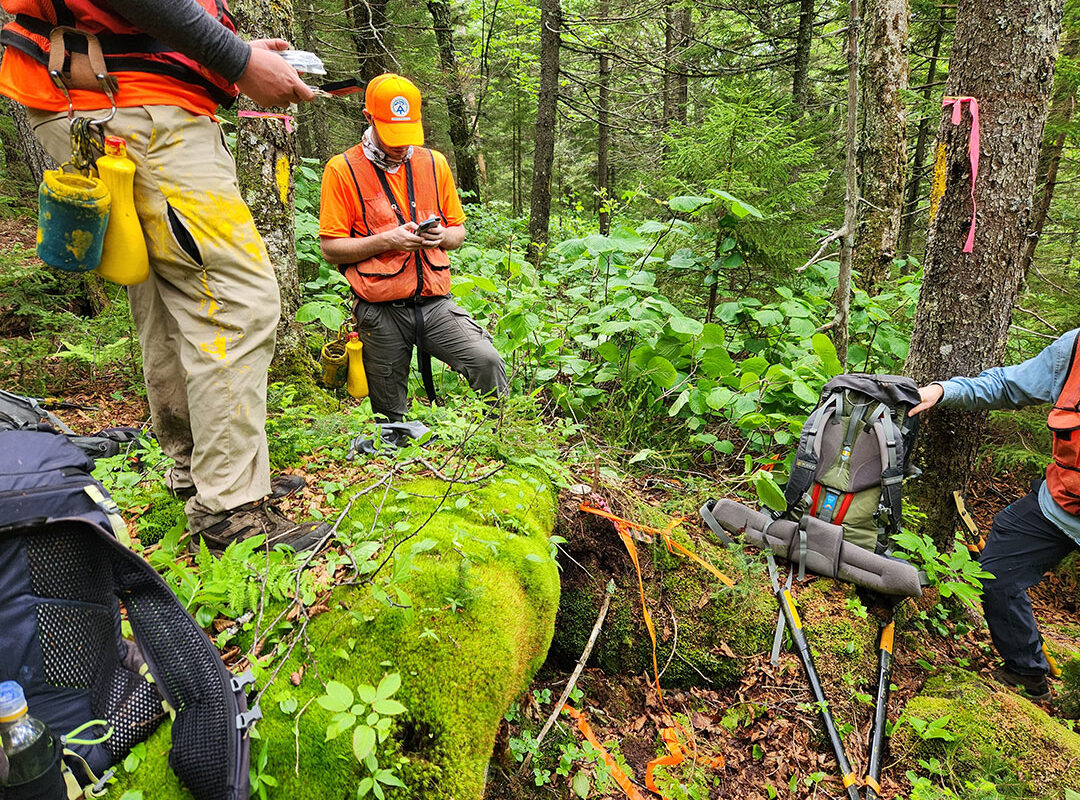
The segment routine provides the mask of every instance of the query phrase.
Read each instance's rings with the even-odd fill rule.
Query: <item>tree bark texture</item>
[[[795,103],[800,112],[806,109],[809,98],[809,85],[808,76],[813,33],[813,27],[815,12],[814,0],[800,0],[800,12],[796,43],[792,92]]]
[[[458,188],[465,193],[464,202],[469,203],[480,202],[479,172],[474,137],[467,117],[466,106],[461,76],[454,49],[451,10],[448,0],[428,0],[427,5],[433,21],[433,30],[437,41],[441,69],[443,73],[450,127],[449,134],[453,144]]]
[[[1072,118],[1076,101],[1077,86],[1072,79],[1056,80],[1039,159],[1036,180],[1037,193],[1028,234],[1024,244],[1021,267],[1021,280],[1025,278],[1032,262],[1046,223],[1056,187],[1058,173],[1067,136],[1067,128]],[[1062,55],[1072,57],[1076,56],[1080,40],[1075,36],[1070,36],[1062,47]]]
[[[540,67],[540,81],[535,130],[533,165],[533,179],[530,203],[529,236],[530,240],[529,255],[533,263],[539,263],[548,242],[551,200],[551,190],[558,94],[561,16],[560,0],[541,0]]]
[[[305,350],[299,325],[294,321],[301,294],[295,245],[294,166],[298,157],[296,135],[287,131],[284,120],[273,118],[242,118],[237,122],[236,155],[238,180],[241,193],[251,210],[257,227],[264,240],[279,283],[281,302],[281,318],[278,326],[275,361],[287,374],[310,359]],[[233,6],[239,30],[245,38],[290,38],[291,2],[287,0],[238,0]],[[239,106],[240,110],[258,110],[250,100],[242,97]]]
[[[34,185],[40,184],[44,171],[48,169],[54,169],[56,165],[37,139],[33,134],[23,106],[10,99],[3,98],[1,108],[5,109],[12,119],[16,130],[16,142],[18,151],[27,167],[32,181]]]
[[[929,231],[923,283],[906,371],[921,384],[958,375],[974,375],[989,366],[1001,363],[1012,311],[1021,277],[1021,254],[1030,219],[1038,156],[1049,100],[1061,26],[1063,0],[959,0],[946,97],[973,96],[979,100],[981,115],[981,165],[974,192],[978,211],[973,253],[961,252],[969,232],[972,208],[968,143],[971,125],[967,102],[960,126],[951,124],[951,109],[944,109],[938,136],[946,187]],[[956,517],[951,492],[966,489],[986,414],[935,408],[925,419],[920,449],[924,475],[916,488],[927,516],[926,531],[941,549],[951,549]]]
[[[345,0],[346,17],[350,20],[352,37],[357,56],[358,66],[358,78],[365,83],[380,74],[391,71],[391,64],[389,40],[389,28],[386,12],[387,0]]]
[[[906,112],[903,94],[908,89],[908,59],[907,48],[909,12],[907,0],[865,0],[863,7],[862,63],[860,67],[859,140],[856,154],[860,201],[853,265],[860,277],[860,288],[875,295],[887,282],[895,255],[899,233],[906,165]]]
[[[917,216],[921,192],[922,179],[925,166],[926,148],[931,136],[931,118],[927,116],[920,120],[917,131],[915,151],[906,189],[905,200],[901,217],[901,230],[899,240],[899,252],[902,258],[908,256],[911,248],[911,242]],[[934,30],[928,63],[926,80],[922,95],[925,102],[929,101],[933,93],[933,85],[936,81],[940,52],[947,21],[947,6],[942,6]]]
[[[840,363],[846,366],[849,335],[851,284],[854,244],[858,221],[858,191],[856,162],[858,105],[858,59],[859,5],[858,0],[849,0],[849,13],[847,37],[848,75],[848,99],[846,116],[845,203],[844,222],[841,231],[841,243],[837,286],[833,299],[837,309],[832,332],[832,338]]]

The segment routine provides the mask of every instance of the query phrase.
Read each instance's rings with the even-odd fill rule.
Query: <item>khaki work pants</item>
[[[375,413],[395,422],[402,421],[407,413],[407,386],[416,328],[415,308],[411,305],[388,303],[370,303],[358,298],[355,311],[359,337],[363,344],[363,358],[372,408]],[[504,362],[492,344],[491,336],[465,311],[447,297],[428,300],[420,306],[424,322],[424,344],[427,352],[466,377],[471,387],[480,394],[506,394],[508,384]]]
[[[144,375],[154,431],[165,453],[176,461],[166,481],[172,490],[194,486],[198,493],[186,505],[192,531],[216,521],[213,515],[263,497],[270,491],[265,422],[267,372],[273,353],[281,303],[276,277],[250,212],[239,192],[233,160],[216,121],[169,106],[122,107],[104,128],[104,134],[122,136],[136,165],[134,199],[149,251],[150,279],[128,289],[131,310],[141,343]],[[28,110],[35,134],[58,164],[70,158],[70,143],[66,114]],[[88,111],[79,115],[102,119],[106,111]]]

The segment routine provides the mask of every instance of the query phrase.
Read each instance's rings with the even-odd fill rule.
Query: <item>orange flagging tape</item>
[[[584,713],[578,711],[565,703],[563,709],[575,722],[579,730],[588,742],[602,754],[606,764],[613,778],[630,800],[644,800],[639,790],[622,770],[611,755],[600,743],[591,729]]]
[[[586,504],[580,504],[580,510],[611,520],[621,533],[624,528],[628,529],[632,528],[662,538],[669,552],[677,552],[691,559],[708,570],[722,582],[729,587],[734,587],[734,581],[723,573],[672,538],[671,533],[675,526],[681,523],[681,519],[673,519],[666,528],[662,530],[630,521],[605,511]]]
[[[674,728],[669,727],[661,730],[661,736],[668,750],[668,755],[660,757],[649,762],[646,769],[645,783],[647,788],[663,797],[653,779],[653,773],[656,766],[676,766],[680,764],[686,759],[686,755],[680,743]],[[725,765],[725,759],[721,756],[714,757],[698,756],[696,761],[704,766],[716,769],[722,769]]]
[[[663,539],[669,552],[676,550],[691,558],[705,567],[729,587],[734,585],[732,581],[709,564],[671,538],[670,533],[682,520],[677,518],[672,520],[664,530],[657,529],[631,522],[604,510],[582,503],[579,509],[612,521],[634,565],[638,581],[643,618],[651,640],[653,667],[656,688],[660,705],[666,709],[659,677],[655,628],[646,604],[641,570],[637,550],[629,531],[633,528],[659,536]],[[723,757],[698,757],[692,736],[675,720],[675,727],[662,728],[661,733],[669,754],[650,761],[646,769],[646,788],[664,798],[652,779],[654,768],[660,765],[674,766],[682,763],[686,757],[676,733],[676,728],[686,737],[696,762],[715,769],[723,768],[725,764]],[[578,723],[578,727],[590,742],[602,751],[611,766],[610,757],[594,739],[583,715],[564,704],[564,708]],[[630,798],[636,800],[641,796],[636,787],[626,779],[626,785],[619,783]],[[618,779],[613,768],[612,774]]]

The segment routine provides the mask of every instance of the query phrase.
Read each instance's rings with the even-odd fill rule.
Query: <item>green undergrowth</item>
[[[384,787],[393,798],[480,798],[496,730],[505,711],[527,686],[547,654],[559,597],[559,577],[547,538],[553,523],[553,492],[549,481],[531,472],[508,469],[480,485],[454,485],[435,479],[408,480],[382,496],[374,492],[354,504],[342,529],[354,558],[367,564],[372,544],[378,544],[377,558],[388,554],[395,541],[401,542],[383,574],[377,572],[372,585],[336,586],[303,632],[302,640],[285,659],[279,657],[287,639],[254,661],[264,718],[258,725],[252,760],[257,772],[263,744],[267,753],[261,772],[274,780],[266,796],[293,799],[353,796],[369,769],[353,756],[351,735],[325,740],[335,715],[317,702],[330,680],[355,690],[362,685],[377,685],[386,674],[400,674],[401,687],[394,696],[406,709],[394,719],[392,733],[377,751],[380,768],[391,769],[406,788]],[[185,797],[163,771],[164,731],[151,740],[147,762],[124,786],[155,788],[154,798]]]
[[[974,674],[959,668],[945,668],[927,682],[920,694],[909,701],[892,735],[891,752],[909,771],[909,780],[934,783],[955,794],[935,795],[943,797],[970,797],[989,781],[997,798],[1061,797],[1080,790],[1080,774],[1074,768],[1080,757],[1080,736],[1051,717],[1041,707],[1008,690],[988,684]]]

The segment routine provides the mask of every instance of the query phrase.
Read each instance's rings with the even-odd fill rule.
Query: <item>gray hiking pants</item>
[[[358,298],[355,310],[357,328],[363,347],[363,357],[372,408],[375,413],[394,422],[403,421],[408,411],[406,395],[411,358],[416,340],[416,312],[413,305],[404,303],[371,303]],[[434,298],[420,305],[424,327],[424,345],[427,352],[464,376],[476,392],[505,394],[508,384],[504,362],[493,346],[491,336],[465,311],[448,298]]]

